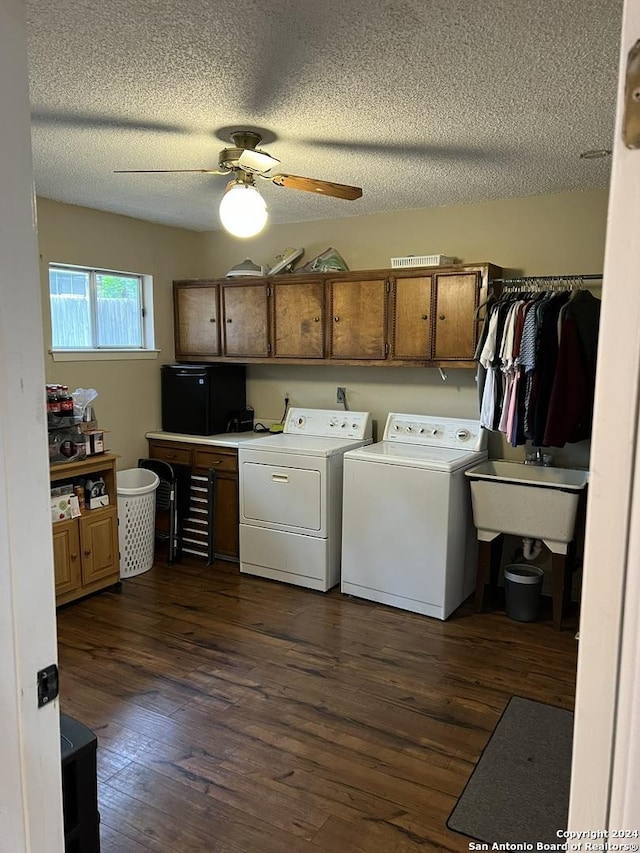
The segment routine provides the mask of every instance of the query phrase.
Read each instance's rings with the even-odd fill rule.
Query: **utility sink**
[[[536,466],[502,460],[491,460],[468,469],[464,472],[470,480],[474,522],[480,540],[490,541],[502,533],[543,540],[553,553],[566,553],[568,543],[573,540],[577,509],[580,497],[588,482],[588,471],[578,469]]]

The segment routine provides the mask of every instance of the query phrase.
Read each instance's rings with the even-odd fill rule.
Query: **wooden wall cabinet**
[[[271,287],[272,301],[272,353],[274,358],[302,359],[323,359],[325,352],[325,337],[326,321],[324,280],[317,277],[292,277],[273,278]]]
[[[492,280],[501,276],[501,269],[488,263],[423,268],[257,278],[240,282],[224,280],[218,282],[221,326],[220,354],[204,352],[207,347],[203,307],[197,308],[195,294],[175,296],[176,358],[180,361],[284,362],[288,363],[361,364],[384,366],[473,366],[475,349]],[[193,336],[190,331],[191,321],[180,314],[186,311],[199,312]],[[174,292],[197,287],[199,282],[175,282]]]
[[[378,360],[386,358],[387,346],[387,292],[389,285],[388,278],[376,276],[371,278],[333,278],[326,281],[329,299],[329,342],[328,355],[329,359],[352,360]]]
[[[267,358],[271,351],[269,332],[269,306],[270,286],[262,280],[247,282],[225,281],[220,283],[222,331],[222,356],[236,358]]]
[[[176,281],[174,285],[174,327],[176,359],[199,357],[217,357],[221,354],[220,343],[220,334],[218,285],[212,281]]]
[[[432,295],[433,291],[433,277],[426,275],[394,277],[391,292],[391,306],[390,359],[405,361],[422,361],[432,359],[432,335],[431,331],[433,319]]]
[[[50,467],[50,480],[52,485],[75,478],[103,476],[110,501],[108,506],[92,510],[84,509],[80,518],[54,522],[52,530],[54,562],[56,605],[63,604],[120,582],[120,569],[118,533],[116,472],[115,466],[117,457],[112,454],[103,454],[80,461],[55,464]]]
[[[482,282],[480,271],[472,271],[434,274],[434,287],[433,358],[438,361],[463,359],[473,355],[477,341],[478,320],[476,314],[479,305]]]
[[[149,457],[172,463],[187,465],[191,468],[193,478],[206,477],[210,469],[215,470],[214,515],[214,557],[239,562],[239,552],[238,455],[236,449],[190,443],[148,439]],[[187,539],[201,540],[202,545],[201,551],[206,551],[205,543],[208,531],[205,525],[186,522],[185,526],[189,529],[185,535]],[[192,478],[192,490],[189,514],[195,508]],[[184,542],[184,548],[189,551],[189,542]],[[197,545],[193,544],[192,550],[197,550]]]

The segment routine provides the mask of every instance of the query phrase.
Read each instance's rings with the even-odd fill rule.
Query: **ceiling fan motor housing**
[[[258,134],[252,131],[238,131],[231,134],[231,138],[235,147],[226,148],[221,151],[219,157],[219,166],[230,170],[239,168],[239,160],[245,150],[256,150],[261,141],[262,137]]]

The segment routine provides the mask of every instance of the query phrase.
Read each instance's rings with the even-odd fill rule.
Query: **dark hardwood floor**
[[[123,581],[122,593],[108,591],[65,607],[58,614],[61,708],[97,733],[102,853],[405,853],[433,849],[468,851],[470,839],[447,830],[446,820],[512,694],[573,708],[577,646],[574,622],[561,632],[553,631],[548,610],[539,623],[514,623],[499,610],[476,615],[468,602],[447,623],[344,596],[336,589],[326,595],[239,574],[238,567],[218,562],[211,569],[188,559],[170,568],[160,564],[146,574]]]

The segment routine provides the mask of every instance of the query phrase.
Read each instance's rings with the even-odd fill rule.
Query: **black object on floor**
[[[99,823],[100,819],[97,803],[97,774],[96,763],[97,741],[96,735],[84,725],[73,718],[61,712],[60,718],[61,759],[63,794],[63,807],[65,842],[65,853],[100,853]]]
[[[571,768],[573,725],[573,712],[519,697],[512,697],[509,702],[447,822],[448,829],[488,843],[505,842],[559,842],[558,830],[565,830],[567,825]]]

